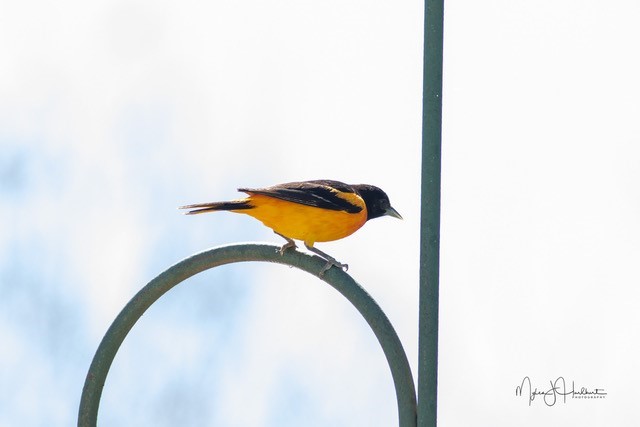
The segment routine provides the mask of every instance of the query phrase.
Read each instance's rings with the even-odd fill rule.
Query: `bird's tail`
[[[239,200],[220,202],[216,202],[196,204],[181,206],[180,209],[191,209],[184,214],[190,215],[203,213],[217,211],[228,211],[249,209],[253,208],[253,207],[246,198],[241,200]]]

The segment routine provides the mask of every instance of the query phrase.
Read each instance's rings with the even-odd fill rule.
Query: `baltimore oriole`
[[[249,194],[246,198],[229,201],[194,204],[180,207],[183,209],[192,209],[186,214],[197,214],[215,211],[228,211],[247,214],[257,219],[287,241],[279,250],[282,255],[286,249],[297,247],[293,239],[303,241],[306,248],[324,258],[327,262],[320,275],[333,265],[347,270],[348,264],[343,264],[313,246],[317,242],[333,241],[347,237],[363,226],[366,221],[386,215],[401,219],[401,215],[391,206],[388,196],[380,188],[367,184],[349,185],[338,181],[326,180],[314,180],[312,181],[294,182],[256,189],[241,188],[237,190]]]

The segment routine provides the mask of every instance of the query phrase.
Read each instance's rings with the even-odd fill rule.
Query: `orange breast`
[[[316,242],[323,242],[337,240],[349,236],[361,227],[366,222],[367,212],[363,201],[359,196],[352,194],[344,194],[349,200],[362,206],[362,210],[355,214],[346,212],[319,208],[286,201],[262,195],[252,194],[248,199],[254,207],[250,209],[233,211],[246,214],[259,220],[268,227],[280,234],[290,238],[300,240],[311,246]]]

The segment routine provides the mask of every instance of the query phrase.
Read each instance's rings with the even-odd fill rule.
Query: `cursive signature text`
[[[571,398],[604,398],[607,394],[603,388],[588,389],[587,387],[582,387],[578,390],[576,390],[574,381],[571,382],[571,388],[568,389],[564,377],[560,376],[554,381],[549,381],[550,385],[549,389],[544,389],[540,390],[532,387],[531,380],[528,376],[525,376],[520,385],[516,387],[516,396],[522,396],[526,390],[529,402],[529,407],[537,397],[541,398],[547,406],[553,406],[561,399],[564,404],[567,400],[567,396],[571,396]]]

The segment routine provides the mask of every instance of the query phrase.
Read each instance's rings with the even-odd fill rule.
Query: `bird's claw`
[[[327,271],[333,266],[337,267],[344,271],[348,271],[348,264],[338,262],[338,261],[334,259],[329,259],[320,271],[319,273],[319,277],[323,277],[325,272]]]
[[[284,253],[287,249],[294,248],[294,249],[298,247],[297,246],[294,241],[289,241],[283,245],[278,249],[275,250],[282,256],[284,255]]]
[[[275,231],[273,232],[286,240],[286,243],[280,248],[276,250],[282,257],[287,249],[293,248],[297,248],[295,241]]]

